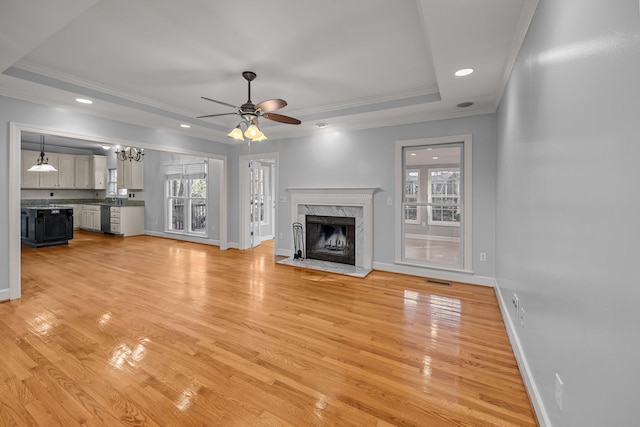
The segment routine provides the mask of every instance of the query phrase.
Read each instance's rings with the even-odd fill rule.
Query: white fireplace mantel
[[[292,222],[300,221],[301,211],[310,206],[356,207],[362,209],[362,218],[356,218],[356,267],[370,271],[372,267],[373,233],[373,211],[372,206],[374,193],[379,189],[378,187],[358,188],[286,188],[285,190],[291,194],[291,216]]]

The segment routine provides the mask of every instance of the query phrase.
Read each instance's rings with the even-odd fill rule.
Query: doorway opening
[[[277,153],[261,154],[240,156],[240,216],[241,220],[240,229],[240,249],[244,250],[258,246],[264,241],[273,240],[276,234],[277,214],[276,204],[277,192]],[[277,240],[274,244],[274,254],[277,253]]]

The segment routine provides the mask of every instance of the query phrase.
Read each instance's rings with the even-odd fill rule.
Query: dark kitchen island
[[[68,244],[69,240],[73,239],[73,209],[69,207],[57,206],[33,206],[33,207],[21,207],[21,242],[26,245],[33,247],[38,247]]]

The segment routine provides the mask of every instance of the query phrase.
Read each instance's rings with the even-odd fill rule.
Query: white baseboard
[[[443,236],[437,236],[421,234],[407,234],[406,237],[421,240],[425,240],[442,241],[459,243],[461,238],[457,237]]]
[[[0,290],[0,302],[6,301],[10,300],[10,289],[4,289]]]
[[[533,405],[540,427],[552,427],[549,416],[544,406],[540,392],[534,380],[521,343],[518,336],[516,328],[509,313],[512,304],[507,304],[497,281],[494,286],[499,305],[510,342],[526,388]]]
[[[434,278],[434,279],[467,283],[491,287],[495,286],[495,279],[492,277],[480,276],[469,273],[459,272],[421,267],[415,267],[407,265],[383,263],[379,262],[373,262],[373,270],[378,270],[422,277]]]
[[[184,235],[172,233],[168,233],[146,230],[145,229],[145,234],[150,236],[166,238],[177,240],[186,241],[196,243],[205,244],[215,246],[220,246],[220,241],[215,239],[201,238],[193,236]]]
[[[239,242],[228,242],[228,248],[231,249],[240,249],[240,245]]]
[[[292,256],[292,251],[287,249],[277,249],[276,251],[276,255],[281,256],[289,257]]]

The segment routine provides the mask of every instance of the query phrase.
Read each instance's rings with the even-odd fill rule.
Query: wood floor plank
[[[442,287],[423,278],[376,271],[361,279],[275,263],[271,241],[249,251],[221,250],[211,246],[146,236],[123,238],[78,231],[69,245],[44,248],[22,248],[22,300],[0,303],[0,348],[4,349],[0,369],[0,424],[30,426],[319,426],[537,426],[534,414],[509,343],[493,289],[457,283]]]

